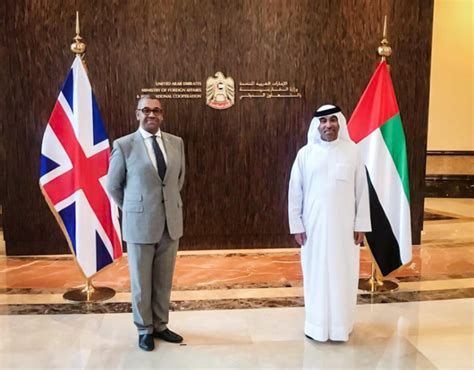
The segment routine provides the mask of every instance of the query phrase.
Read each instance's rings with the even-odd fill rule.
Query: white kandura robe
[[[306,232],[307,240],[301,250],[301,259],[303,274],[305,309],[305,334],[318,341],[334,340],[339,341],[347,341],[354,325],[359,273],[359,247],[354,244],[353,231],[371,231],[368,185],[365,168],[360,159],[356,145],[348,139],[344,140],[339,138],[331,142],[321,141],[313,126],[313,135],[317,135],[317,139],[300,149],[292,169],[289,186],[289,222],[291,234]],[[348,127],[344,127],[346,138]]]

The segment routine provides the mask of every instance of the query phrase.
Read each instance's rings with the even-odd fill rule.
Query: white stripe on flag
[[[62,91],[61,91],[58,97],[58,101],[67,117],[71,125],[73,126],[73,130],[75,130],[75,129],[72,123],[74,122],[74,115],[70,106],[67,100]]]
[[[74,82],[73,103],[73,125],[76,136],[87,156],[89,156],[88,150],[92,143],[93,132],[92,117],[92,95],[91,86],[88,79],[80,57],[76,57],[72,66]]]
[[[40,179],[40,184],[43,185],[68,171],[72,168],[72,163],[65,151],[59,140],[51,128],[49,124],[46,127],[45,132],[43,138],[41,150],[41,154],[47,157],[53,161],[59,164],[55,169],[43,175]]]
[[[89,277],[97,271],[96,266],[96,236],[95,234],[97,221],[89,203],[82,190],[78,190],[74,195],[76,201],[75,205],[76,217],[76,254],[77,260],[86,276]]]
[[[108,139],[94,145],[92,94],[92,91],[89,79],[82,63],[79,57],[76,58],[73,64],[74,86],[73,103],[74,107],[73,120],[72,120],[76,136],[86,156],[89,157],[109,147]]]
[[[410,206],[404,191],[399,174],[379,129],[377,129],[359,143],[361,155],[369,173],[372,183],[377,194],[378,198],[392,228],[395,237],[399,244],[401,260],[404,265],[411,260],[412,256],[411,226],[410,217]]]
[[[58,213],[75,202],[75,195],[73,194],[54,205],[54,207]]]
[[[97,224],[96,228],[98,233],[102,240],[112,260],[114,259],[114,255],[113,251],[112,242],[107,235],[107,234],[105,230],[98,219],[95,213],[96,212],[93,212],[95,221]],[[103,189],[105,195],[107,195],[106,184],[106,180],[107,176],[106,175],[101,178],[99,178],[99,182]],[[116,203],[111,203],[110,205],[112,209],[114,204]],[[114,225],[114,222],[112,222],[112,225]],[[120,236],[120,233],[117,234]]]

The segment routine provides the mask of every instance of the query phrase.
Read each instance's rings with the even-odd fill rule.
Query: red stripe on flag
[[[399,110],[391,78],[386,62],[384,61],[379,64],[368,85],[361,97],[348,123],[348,130],[351,137],[354,142],[358,143],[377,129],[394,116],[399,113]]]

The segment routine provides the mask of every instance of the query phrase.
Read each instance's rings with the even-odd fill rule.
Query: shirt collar
[[[139,131],[143,138],[145,139],[149,138],[153,136],[153,134],[152,134],[140,127],[139,126]],[[161,130],[159,128],[156,134],[155,134],[158,138],[162,138]]]
[[[339,135],[335,140],[331,141],[328,141],[320,140],[319,144],[324,147],[332,147],[338,145],[338,144],[340,141]]]

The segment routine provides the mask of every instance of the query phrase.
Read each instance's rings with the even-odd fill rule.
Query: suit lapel
[[[172,152],[174,149],[172,142],[167,134],[162,131],[161,133],[162,135],[163,144],[166,152],[167,158],[167,163],[165,175],[163,182],[165,182],[167,178],[170,171],[171,170],[169,170],[172,165],[172,161],[173,157]]]

